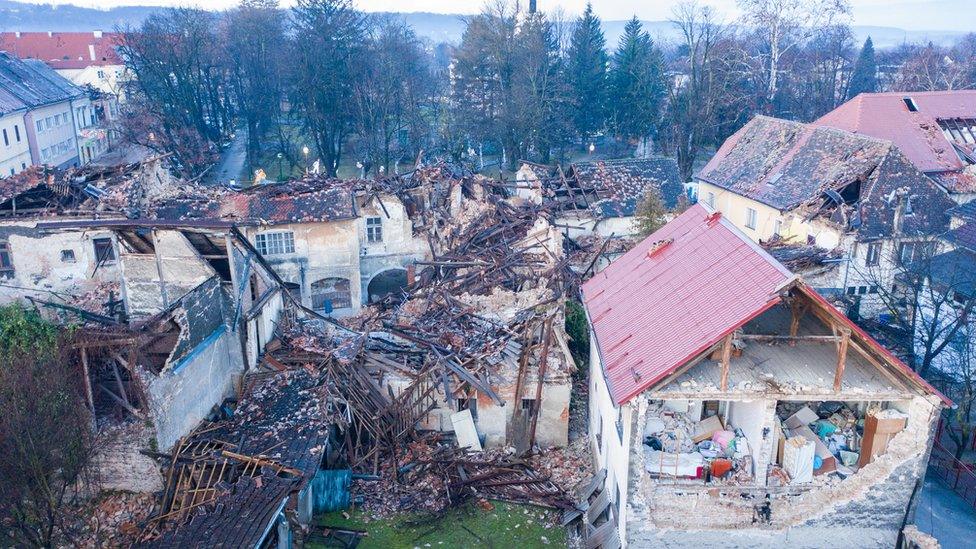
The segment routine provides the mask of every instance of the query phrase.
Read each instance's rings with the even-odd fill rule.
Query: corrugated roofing
[[[583,299],[595,334],[607,382],[615,403],[623,403],[669,374],[717,342],[728,333],[779,301],[778,291],[794,277],[790,272],[726,220],[701,205],[695,205],[646,239],[584,284],[582,288]]]
[[[117,33],[86,32],[4,32],[0,34],[0,50],[5,50],[22,59],[32,58],[41,60],[55,69],[79,69],[91,66],[122,65],[123,63],[116,50],[122,36]]]
[[[58,74],[42,62],[35,60],[21,60],[5,52],[0,52],[0,88],[5,90],[29,108],[34,108],[69,100],[84,96],[85,91]]]
[[[926,172],[955,171],[963,168],[964,164],[939,126],[938,120],[976,118],[976,89],[938,92],[902,92],[861,94],[817,120],[815,124],[837,128],[864,135],[891,141],[904,153],[919,170]],[[913,112],[905,101],[906,97],[911,99],[917,109]]]

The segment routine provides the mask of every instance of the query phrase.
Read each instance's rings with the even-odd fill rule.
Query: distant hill
[[[30,4],[6,0],[0,0],[0,31],[86,31],[97,30],[110,31],[119,26],[140,24],[148,15],[162,8],[144,6],[129,6],[102,10],[62,4],[57,6]],[[442,42],[459,43],[465,26],[465,15],[415,12],[417,13],[389,13],[375,15],[400,17],[413,27],[419,35],[436,43]],[[854,26],[854,32],[859,44],[870,34],[877,49],[891,47],[906,42],[932,42],[943,45],[951,44],[965,33],[952,31],[907,31],[901,28],[870,26]],[[664,21],[644,21],[644,26],[655,40],[669,42],[677,40],[679,36],[671,23]],[[608,45],[615,46],[623,32],[626,21],[603,21]]]

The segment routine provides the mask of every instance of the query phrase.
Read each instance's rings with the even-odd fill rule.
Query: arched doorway
[[[370,303],[376,302],[391,294],[400,295],[402,290],[408,286],[407,273],[406,269],[396,268],[392,268],[381,272],[374,276],[368,284],[367,289],[368,299]]]

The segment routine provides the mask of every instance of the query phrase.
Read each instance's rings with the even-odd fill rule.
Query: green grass
[[[344,527],[367,530],[369,535],[357,546],[364,549],[377,548],[492,548],[509,548],[530,549],[548,547],[566,547],[566,530],[554,522],[555,515],[553,511],[537,507],[499,502],[493,502],[494,510],[484,511],[473,505],[451,510],[443,517],[433,520],[420,515],[402,515],[386,519],[372,520],[363,512],[352,512],[348,520],[339,512],[317,516],[314,523],[318,526]],[[323,547],[309,543],[308,547]]]

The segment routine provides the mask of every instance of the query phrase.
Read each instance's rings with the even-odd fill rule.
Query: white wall
[[[15,174],[32,165],[27,129],[24,120],[24,111],[8,113],[0,117],[0,179]],[[3,135],[6,131],[7,140],[5,143]]]
[[[631,434],[633,407],[630,403],[618,408],[612,401],[604,376],[595,335],[591,329],[590,336],[591,346],[590,350],[589,435],[594,448],[596,469],[607,468],[606,486],[609,491],[611,501],[615,501],[618,493],[621,500],[618,504],[620,515],[616,517],[621,541],[625,545],[628,488],[632,438]],[[618,432],[618,419],[621,419],[622,437]],[[635,435],[642,436],[642,432]]]
[[[78,156],[74,125],[72,118],[71,102],[66,101],[42,107],[29,111],[25,118],[31,140],[31,153],[35,164],[44,164],[59,167],[67,167],[77,162]],[[38,130],[37,125],[39,121],[42,129]],[[44,150],[50,151],[45,157]]]

